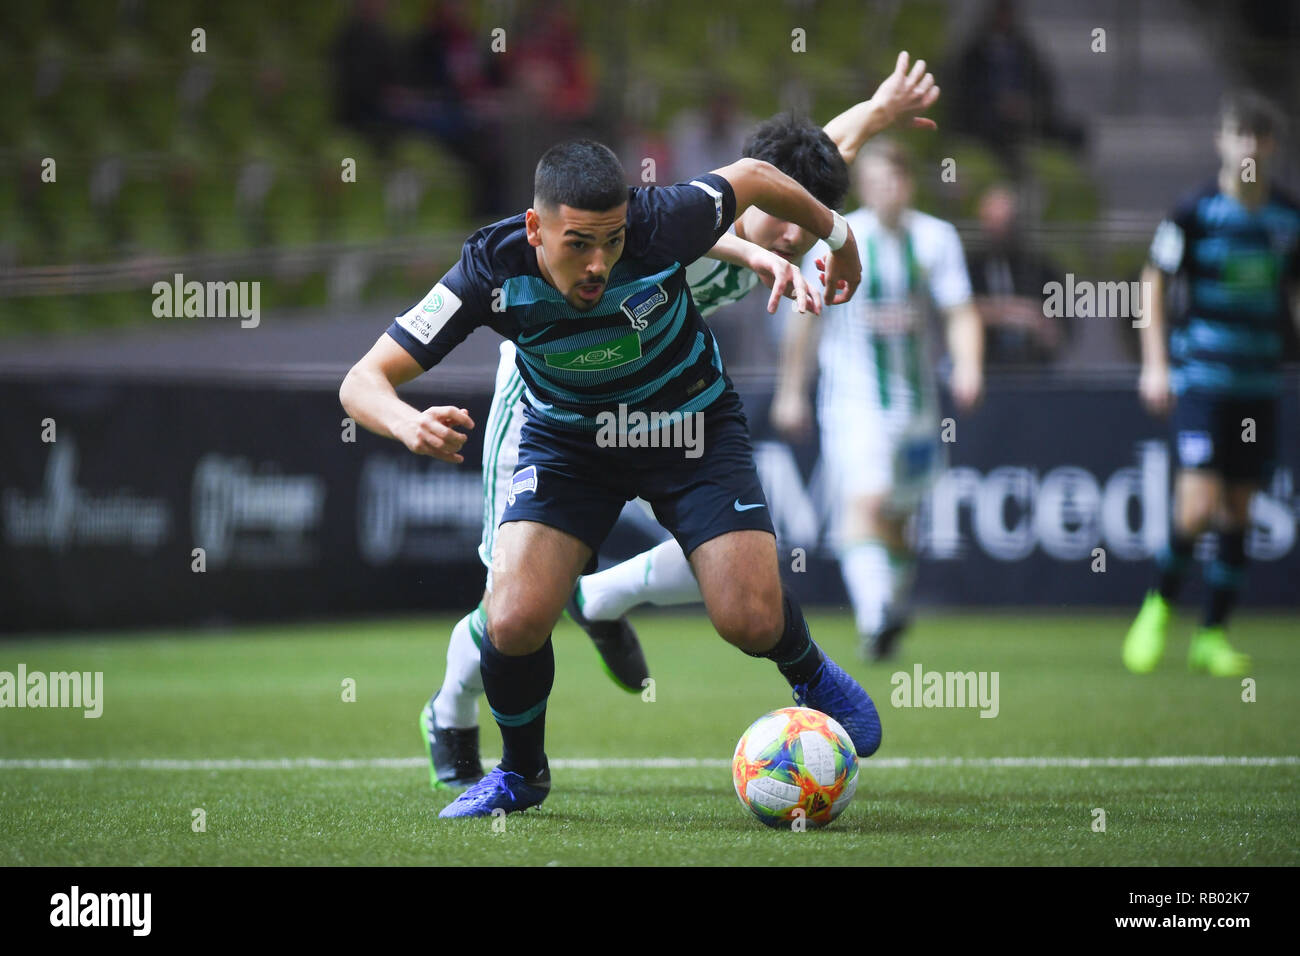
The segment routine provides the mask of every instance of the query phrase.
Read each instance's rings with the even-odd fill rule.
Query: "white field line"
[[[962,768],[984,769],[1111,768],[1253,767],[1300,766],[1300,756],[1219,756],[1095,757],[890,757],[862,760],[859,765],[865,769]],[[0,759],[0,770],[160,770],[164,771],[409,769],[427,768],[427,759],[418,757],[330,759],[305,757],[270,759],[93,759],[59,758]],[[723,769],[732,763],[724,758],[560,758],[549,761],[554,769],[594,770],[607,769]],[[494,766],[495,759],[486,759],[485,765]]]

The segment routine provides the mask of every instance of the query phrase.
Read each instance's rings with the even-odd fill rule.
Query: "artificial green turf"
[[[812,864],[1295,864],[1300,861],[1300,765],[1113,767],[863,766],[857,799],[829,830],[803,833],[773,832],[753,821],[734,796],[725,762],[751,719],[790,700],[776,669],[726,648],[699,614],[637,617],[656,681],[654,702],[616,689],[605,676],[589,643],[567,621],[556,630],[557,679],[549,710],[548,751],[553,758],[704,758],[718,767],[557,769],[552,794],[541,809],[506,818],[501,833],[489,821],[439,821],[435,813],[449,798],[429,792],[427,771],[418,766],[272,769],[4,768],[0,773],[0,865],[25,864]],[[1256,702],[1243,703],[1241,681],[1188,674],[1183,663],[1188,622],[1178,628],[1163,666],[1150,677],[1131,677],[1118,662],[1124,616],[955,616],[922,618],[892,665],[856,665],[851,624],[843,615],[811,615],[818,642],[859,676],[880,705],[885,735],[879,757],[1300,756],[1300,663],[1293,652],[1297,619],[1242,616],[1233,640],[1255,656]],[[422,754],[416,715],[439,678],[450,618],[116,637],[76,637],[0,642],[0,669],[104,671],[104,714],[94,721],[68,710],[0,709],[0,758],[146,759],[415,758]],[[893,708],[890,676],[918,661],[928,670],[999,672],[999,716],[981,719],[976,709]],[[206,833],[191,831],[193,808],[206,811]],[[484,730],[485,752],[496,752],[499,739],[490,725]],[[1106,810],[1106,832],[1093,832],[1094,807]],[[342,701],[343,679],[356,681],[356,702]]]

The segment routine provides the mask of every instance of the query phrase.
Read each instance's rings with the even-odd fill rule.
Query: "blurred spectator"
[[[595,92],[583,53],[581,34],[575,17],[566,4],[546,3],[534,6],[531,12],[533,18],[525,28],[514,31],[514,46],[509,49],[507,62],[513,85],[530,112],[537,111],[542,118],[561,123],[581,124],[590,118],[593,111]]]
[[[955,129],[983,141],[1014,170],[1019,169],[1019,147],[1032,138],[1054,139],[1076,149],[1083,145],[1083,130],[1060,115],[1055,101],[1053,77],[1025,32],[1013,0],[992,0],[981,24],[958,56],[953,75],[955,82],[944,87],[951,91],[951,115]]]
[[[988,363],[1021,364],[1050,362],[1057,356],[1068,335],[1063,319],[1045,317],[1043,305],[1043,286],[1060,275],[1053,265],[1027,248],[1019,228],[1017,194],[1007,185],[996,185],[987,190],[980,200],[978,212],[983,241],[969,257],[971,286],[985,329],[985,356]]]
[[[335,117],[339,123],[365,136],[381,152],[385,151],[391,139],[393,129],[388,104],[399,82],[399,49],[384,23],[387,0],[355,0],[352,14],[339,31],[331,48],[335,83]]]
[[[528,5],[507,32],[504,66],[506,85],[505,120],[508,127],[508,149],[502,150],[504,205],[513,212],[531,205],[534,167],[542,152],[559,141],[588,136],[603,141],[609,138],[609,131],[597,128],[595,116],[595,89],[582,45],[582,32],[569,4],[549,0]]]
[[[407,46],[406,73],[408,87],[396,97],[397,111],[406,125],[431,134],[466,165],[474,186],[473,213],[480,217],[505,212],[499,183],[504,173],[501,158],[504,131],[498,91],[502,81],[501,58],[490,54],[468,24],[461,0],[436,0],[427,5],[423,22]]]
[[[754,124],[753,118],[741,114],[737,108],[735,94],[719,80],[704,84],[711,90],[705,109],[690,109],[680,112],[673,121],[669,133],[672,150],[671,175],[667,182],[682,181],[701,172],[720,168],[733,162],[741,155],[746,137]]]

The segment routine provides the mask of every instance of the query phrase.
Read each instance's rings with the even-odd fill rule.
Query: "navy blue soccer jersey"
[[[483,227],[465,242],[460,260],[422,301],[394,321],[387,332],[428,370],[480,325],[487,325],[516,344],[517,364],[525,386],[525,402],[544,423],[565,428],[595,432],[598,412],[624,404],[629,411],[694,412],[709,407],[728,387],[719,350],[689,293],[684,267],[704,255],[729,228],[735,216],[735,194],[726,179],[711,173],[674,186],[629,188],[624,254],[610,271],[602,299],[588,312],[573,309],[540,272],[535,248],[527,244],[523,214]]]
[[[1187,283],[1186,314],[1171,332],[1172,388],[1177,395],[1192,392],[1232,398],[1266,398],[1279,394],[1289,289],[1300,279],[1300,205],[1274,188],[1263,205],[1252,211],[1211,183],[1178,205],[1172,215],[1158,226],[1150,251],[1150,261],[1167,274],[1184,276]]]

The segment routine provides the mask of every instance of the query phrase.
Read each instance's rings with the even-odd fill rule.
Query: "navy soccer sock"
[[[1207,628],[1222,626],[1235,605],[1243,578],[1246,561],[1244,549],[1244,529],[1218,533],[1218,551],[1214,560],[1205,567],[1205,578],[1209,587],[1204,610],[1203,625]]]
[[[1168,545],[1157,555],[1157,565],[1158,573],[1156,587],[1162,598],[1171,603],[1175,601],[1182,587],[1188,566],[1192,559],[1195,536],[1187,536],[1171,528]]]
[[[792,686],[807,683],[815,675],[823,660],[821,651],[811,639],[801,608],[795,599],[783,590],[784,629],[776,645],[766,652],[749,655],[773,660],[782,674]]]
[[[546,705],[554,680],[554,658],[552,641],[549,635],[543,646],[531,654],[516,656],[503,655],[485,634],[481,652],[481,673],[484,690],[491,712],[501,731],[503,745],[502,768],[530,778],[546,767],[544,743]]]

